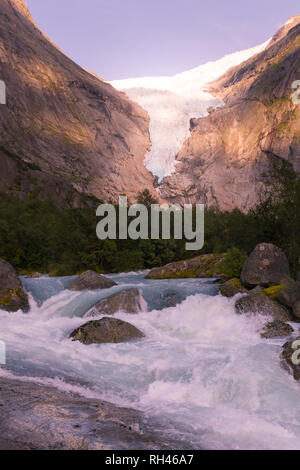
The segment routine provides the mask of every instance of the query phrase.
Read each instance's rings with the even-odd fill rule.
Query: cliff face
[[[264,51],[251,58],[239,66],[232,68],[222,77],[210,85],[209,91],[224,100],[225,107],[213,111],[205,118],[191,120],[191,136],[186,140],[177,157],[176,173],[165,179],[160,187],[161,196],[171,202],[201,202],[217,206],[223,210],[230,210],[237,207],[244,211],[248,210],[258,202],[263,186],[262,175],[267,169],[272,158],[281,158],[291,162],[295,170],[300,172],[300,106],[293,103],[291,98],[293,93],[292,82],[300,79],[300,15],[292,18],[277,32]]]
[[[35,189],[43,197],[56,193],[56,202],[78,205],[81,199],[80,193],[90,194],[105,200],[116,199],[119,194],[125,193],[133,200],[138,191],[147,187],[153,190],[153,177],[143,165],[144,155],[150,146],[149,131],[149,117],[145,111],[111,86],[85,71],[69,59],[44,35],[37,28],[23,0],[0,0],[0,77],[7,85],[7,106],[0,105],[0,191],[4,191],[19,197],[24,197]],[[34,178],[38,180],[37,184],[33,184]]]

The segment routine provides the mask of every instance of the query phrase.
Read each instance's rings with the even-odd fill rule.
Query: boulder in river
[[[115,282],[102,275],[91,270],[88,270],[77,277],[70,282],[68,289],[76,291],[89,290],[93,290],[109,288],[117,285]]]
[[[300,380],[300,337],[297,337],[290,340],[284,344],[281,356],[282,360],[282,365],[293,374],[295,380]]]
[[[234,278],[227,281],[221,285],[220,291],[223,296],[228,297],[232,297],[239,293],[248,293],[248,290],[244,287],[242,285],[239,280],[240,279]]]
[[[290,274],[289,263],[287,257],[283,251],[275,245],[268,243],[262,243],[257,246],[244,263],[241,274],[241,281],[244,286],[248,288],[254,287],[258,285],[266,287],[274,285],[278,285],[290,279]]]
[[[97,303],[93,307],[84,317],[91,317],[96,316],[100,314],[107,315],[112,315],[116,313],[121,311],[125,313],[136,314],[143,310],[143,300],[140,289],[135,288],[123,290],[116,293],[106,298],[102,299]]]
[[[24,289],[22,284],[15,270],[9,263],[2,259],[0,259],[0,310],[5,310],[11,312],[15,312],[19,310],[26,312],[29,310],[28,296]]]
[[[293,314],[296,318],[300,320],[300,300],[298,300],[298,302],[297,300],[293,306]]]
[[[179,304],[182,303],[185,298],[185,296],[175,290],[171,289],[168,289],[161,293],[161,302],[162,308],[165,308],[174,307]]]
[[[75,341],[79,341],[85,345],[101,343],[117,343],[126,342],[135,339],[139,339],[144,337],[143,333],[131,324],[118,319],[108,317],[104,317],[99,320],[92,320],[73,331],[70,336]]]
[[[282,287],[283,288],[279,289],[277,294],[276,295],[276,300],[282,304],[288,307],[292,308],[296,301],[300,300],[300,282],[295,281],[291,279],[285,282],[285,283],[281,285]]]
[[[261,337],[266,338],[271,338],[284,337],[288,336],[293,333],[294,329],[287,323],[274,320],[276,321],[269,322],[265,325],[263,330],[261,333]]]
[[[284,322],[292,320],[292,316],[286,308],[262,293],[261,294],[257,293],[259,294],[254,294],[242,297],[236,301],[235,306],[237,313],[242,314],[267,315],[271,317],[275,320]]]
[[[222,277],[222,271],[221,264],[225,256],[224,254],[204,254],[188,260],[173,262],[161,267],[153,268],[146,277],[148,279],[158,279],[181,278],[203,278]]]

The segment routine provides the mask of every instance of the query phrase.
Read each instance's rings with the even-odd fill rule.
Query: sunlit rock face
[[[153,189],[153,177],[143,164],[144,156],[150,146],[149,131],[149,118],[146,111],[108,84],[82,69],[62,53],[37,27],[32,19],[25,3],[21,0],[0,0],[0,79],[6,83],[7,105],[0,105],[0,191],[13,192],[13,196],[23,198],[35,189],[39,195],[51,197],[59,205],[68,200],[70,206],[81,205],[79,194],[90,194],[105,200],[116,200],[118,195],[125,193],[134,200],[138,191],[146,188]],[[31,182],[37,180],[36,186]]]
[[[293,92],[292,83],[300,78],[300,15],[290,18],[270,41],[256,48],[228,56],[214,63],[210,63],[174,77],[150,78],[113,82],[115,86],[126,91],[128,95],[139,102],[149,112],[152,149],[146,156],[145,165],[161,179],[158,191],[162,198],[173,203],[203,203],[216,206],[223,210],[231,210],[236,207],[246,212],[257,204],[264,190],[263,175],[268,170],[271,160],[280,158],[290,161],[296,171],[300,171],[300,124],[299,107],[291,99]]]

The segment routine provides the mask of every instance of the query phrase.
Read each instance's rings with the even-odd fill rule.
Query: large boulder
[[[117,285],[115,282],[100,274],[90,270],[83,273],[73,280],[69,285],[68,289],[76,291],[89,290],[93,290],[109,288]]]
[[[227,281],[221,285],[220,292],[223,296],[228,297],[232,297],[240,293],[248,293],[249,291],[241,285],[240,281],[236,278],[234,278]]]
[[[235,306],[237,313],[241,314],[245,314],[264,315],[272,317],[274,320],[283,322],[293,320],[289,312],[286,308],[262,293],[260,294],[254,294],[242,297],[236,301]]]
[[[9,263],[4,260],[0,258],[0,310],[5,310],[11,312],[15,312],[21,310],[26,313],[29,309],[28,295],[24,290],[23,286],[15,270]]]
[[[290,335],[293,333],[294,329],[287,323],[275,320],[276,321],[269,322],[265,325],[263,330],[261,333],[261,337],[269,339],[270,338],[285,337]]]
[[[300,320],[300,300],[298,300],[298,302],[297,300],[293,306],[292,311],[293,309],[293,314],[296,318]]]
[[[282,354],[281,356],[282,360],[282,364],[287,370],[293,374],[295,380],[300,380],[300,338],[299,336],[287,342],[283,346]]]
[[[153,268],[146,277],[148,279],[158,279],[181,278],[203,278],[222,277],[222,262],[225,256],[224,254],[204,254],[191,259],[170,263],[162,267]]]
[[[121,311],[125,313],[136,314],[144,309],[142,304],[143,300],[140,289],[135,288],[123,290],[101,300],[93,306],[93,307],[84,317],[91,317],[96,316],[100,314],[105,315],[112,315],[116,313]]]
[[[282,286],[282,287],[278,292],[276,296],[276,300],[282,304],[288,307],[292,308],[295,303],[299,300],[300,300],[300,282],[295,281],[291,279],[285,282]]]
[[[75,341],[79,341],[82,343],[87,345],[96,343],[119,343],[129,341],[135,339],[139,339],[144,337],[143,333],[132,325],[128,323],[118,319],[107,317],[105,317],[100,320],[92,320],[73,331],[70,336]]]
[[[290,279],[290,272],[288,259],[283,251],[275,245],[268,243],[260,243],[250,255],[244,264],[241,274],[241,281],[244,286],[248,288],[254,287],[258,285],[266,287],[282,284],[286,280]]]

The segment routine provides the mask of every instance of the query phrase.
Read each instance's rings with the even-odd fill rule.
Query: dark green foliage
[[[247,254],[237,248],[233,247],[228,250],[226,255],[221,265],[221,270],[225,277],[229,279],[235,278],[239,278],[242,270],[243,265],[247,258]]]
[[[300,247],[300,178],[293,171],[289,164],[280,162],[273,165],[266,179],[266,190],[263,201],[246,215],[236,209],[231,212],[221,212],[213,207],[205,211],[205,243],[202,251],[185,251],[185,240],[108,240],[100,241],[96,236],[96,226],[99,220],[95,214],[97,204],[92,208],[62,210],[56,207],[50,202],[43,202],[35,200],[18,201],[0,197],[0,257],[4,258],[19,270],[49,272],[59,275],[73,274],[88,269],[92,269],[101,272],[116,272],[150,268],[164,265],[170,262],[194,257],[200,254],[229,252],[225,262],[228,270],[228,277],[238,277],[242,262],[258,243],[271,242],[282,248],[288,256],[294,273],[299,269]],[[148,206],[156,202],[147,190],[138,195],[139,202]]]

